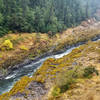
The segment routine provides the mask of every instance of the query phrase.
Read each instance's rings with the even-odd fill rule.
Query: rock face
[[[43,97],[47,92],[47,90],[42,83],[34,82],[34,81],[30,83],[26,89],[28,92],[28,94],[27,95],[23,93],[18,93],[11,98],[10,100],[14,100],[18,99],[19,100],[19,99],[24,100],[45,100],[41,98],[43,98]]]
[[[30,94],[28,95],[28,99],[31,100],[32,97],[34,100],[42,100],[40,99],[44,96],[42,95],[45,95],[47,91],[44,86],[43,84],[36,82],[31,82],[28,87],[27,89],[30,90],[32,90]]]

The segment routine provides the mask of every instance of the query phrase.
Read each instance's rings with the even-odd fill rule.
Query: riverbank
[[[86,43],[87,42],[89,41],[82,41],[84,42],[80,42],[76,44],[74,44],[64,48],[63,49],[56,52],[51,51],[53,52],[48,52],[43,54],[38,57],[39,56],[35,57],[32,61],[32,59],[28,59],[24,60],[24,62],[16,65],[12,67],[11,66],[8,70],[8,73],[4,74],[6,75],[1,75],[0,79],[4,79],[6,77],[10,75],[15,71],[19,70],[20,67],[20,69],[23,68],[25,66],[31,65],[33,62],[33,64],[37,62],[43,58],[46,58],[50,56],[52,57],[54,55],[59,55],[63,53],[71,48],[75,48]],[[97,35],[97,36],[89,40],[94,41],[95,41],[99,39],[100,39],[100,35]]]
[[[63,52],[67,49],[68,49],[73,46],[80,44],[92,39],[93,40],[94,40],[100,37],[100,24],[99,22],[95,22],[90,25],[89,23],[87,26],[83,26],[81,25],[77,27],[68,29],[68,30],[60,34],[60,33],[55,35],[55,36],[51,38],[46,34],[35,34],[37,33],[30,34],[26,34],[18,35],[20,34],[14,35],[16,34],[10,34],[0,39],[0,45],[1,50],[0,57],[1,61],[0,62],[1,73],[0,75],[1,79],[4,75],[8,75],[10,71],[7,70],[10,70],[17,69],[17,68],[30,63],[34,61],[35,60],[37,60],[42,57],[45,56],[49,55]],[[4,45],[4,47],[2,46],[6,40],[8,40],[12,43],[13,47],[12,49],[7,49]],[[1,49],[4,48],[3,50]]]
[[[42,100],[70,100],[68,99],[73,100],[76,98],[76,100],[89,100],[89,98],[95,98],[99,95],[97,94],[99,87],[97,88],[95,87],[99,86],[100,79],[98,78],[100,77],[99,72],[100,74],[100,67],[99,69],[100,63],[100,41],[94,42],[89,41],[89,42],[77,48],[76,48],[70,53],[62,58],[57,59],[51,58],[45,61],[43,65],[37,70],[33,77],[30,78],[26,76],[21,78],[22,79],[18,81],[11,90],[10,92],[6,93],[1,96],[0,97],[1,100],[13,100],[18,99],[23,100],[29,100],[42,98]],[[68,88],[65,87],[68,86],[69,82],[71,82]],[[63,86],[62,88],[63,85],[65,90],[63,92]],[[89,88],[93,89],[93,91],[89,89]],[[95,100],[100,100],[98,99],[92,99]],[[67,74],[65,73],[68,73],[68,76],[66,76]],[[72,78],[74,77],[74,79]],[[73,77],[72,76],[73,74]],[[38,88],[35,88],[36,87]],[[38,90],[39,89],[41,90]],[[96,92],[93,92],[94,91]],[[91,95],[92,94],[94,95]]]

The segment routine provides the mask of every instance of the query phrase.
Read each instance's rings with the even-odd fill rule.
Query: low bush
[[[19,49],[23,50],[28,51],[28,48],[23,45],[19,47],[21,48]]]
[[[61,92],[60,88],[56,87],[54,87],[53,90],[52,95],[55,97],[59,96],[60,92]]]
[[[1,50],[9,50],[13,49],[13,43],[8,39],[9,40],[5,40],[1,47]]]
[[[77,79],[84,78],[91,78],[95,72],[96,76],[97,75],[99,74],[97,70],[96,71],[95,67],[88,67],[84,68],[83,66],[75,66],[73,69],[65,71],[65,72],[59,74],[58,77],[57,76],[55,82],[56,90],[54,87],[53,94],[55,94],[57,91],[56,92],[57,88],[60,88],[60,93],[63,93],[70,88],[72,84],[74,85],[77,81]],[[54,96],[56,95],[52,95]]]
[[[68,70],[64,72],[59,74],[57,78],[56,77],[55,85],[61,89],[61,92],[64,92],[69,89],[69,88],[72,83],[75,83],[75,78],[79,77],[78,76],[78,73],[76,72],[78,67],[73,68],[72,70]]]
[[[95,67],[90,66],[84,69],[84,73],[83,76],[87,78],[91,78],[94,72],[96,75],[99,75],[98,71],[95,69]]]

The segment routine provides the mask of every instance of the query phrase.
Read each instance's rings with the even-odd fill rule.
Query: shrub
[[[52,93],[53,96],[55,97],[59,96],[60,92],[61,92],[60,88],[56,87],[54,87]]]
[[[97,70],[96,71],[95,67],[88,67],[84,68],[83,66],[74,66],[74,68],[70,70],[66,70],[65,72],[59,74],[55,81],[55,87],[56,85],[59,89],[60,88],[61,91],[60,92],[62,93],[69,89],[71,86],[71,85],[76,83],[77,81],[77,79],[82,78],[91,78],[94,72],[97,76],[99,74]]]
[[[0,53],[0,58],[4,57],[2,56],[4,55]]]
[[[74,83],[75,83],[75,78],[79,77],[77,72],[78,68],[79,67],[76,67],[71,70],[68,70],[64,72],[59,74],[57,78],[56,77],[55,85],[61,89],[61,92],[64,92],[69,89],[71,84]]]
[[[11,34],[14,33],[10,30],[9,32],[8,30],[8,34]]]
[[[27,48],[23,45],[19,47],[21,48],[19,49],[23,50],[28,51],[28,48]]]
[[[96,67],[89,66],[91,67],[88,67],[84,69],[84,73],[83,76],[87,78],[91,78],[94,72],[96,75],[99,75],[98,71],[94,68]]]
[[[1,50],[8,50],[13,49],[13,43],[8,39],[9,40],[5,40],[1,47]]]
[[[48,33],[49,38],[50,38],[54,35],[53,34],[50,30]]]

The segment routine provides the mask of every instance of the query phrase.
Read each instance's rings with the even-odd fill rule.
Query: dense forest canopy
[[[90,17],[95,15],[96,10],[99,6],[100,5],[99,0],[0,0],[0,36],[2,36],[10,31],[15,32],[42,32],[42,33],[51,31],[52,32],[54,33],[59,32],[69,27],[77,25],[82,21]]]

